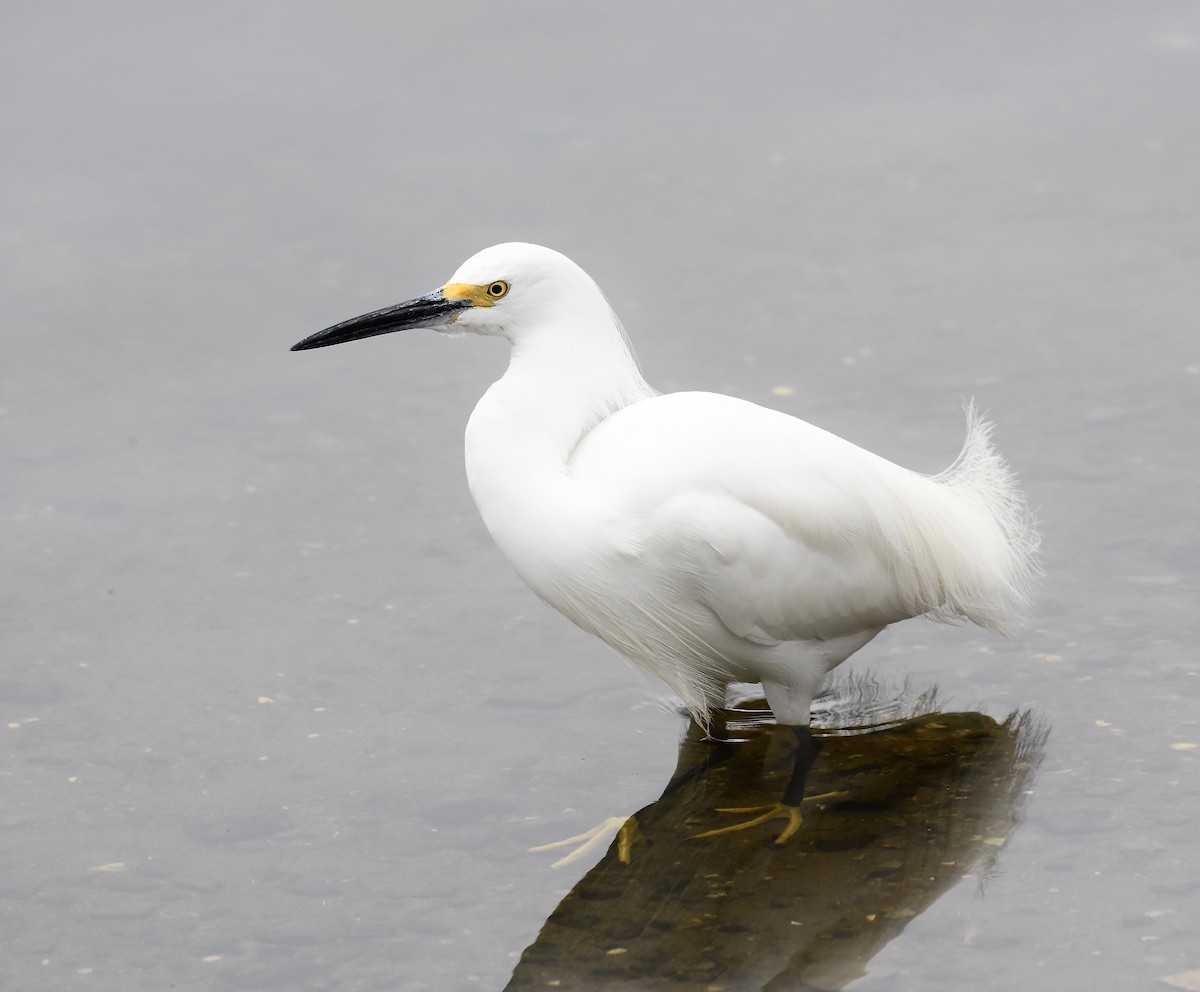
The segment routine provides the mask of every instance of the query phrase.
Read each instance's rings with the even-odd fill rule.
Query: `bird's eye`
[[[486,291],[489,298],[496,300],[503,298],[509,291],[509,284],[501,280],[497,280],[489,285]]]

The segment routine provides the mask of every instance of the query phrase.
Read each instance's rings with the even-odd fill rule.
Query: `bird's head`
[[[298,342],[291,351],[307,350],[412,328],[429,328],[442,332],[462,331],[503,336],[513,340],[524,330],[548,322],[567,306],[578,305],[580,294],[604,300],[595,284],[573,261],[550,249],[526,243],[507,243],[485,249],[465,261],[444,286],[426,295],[337,323]]]

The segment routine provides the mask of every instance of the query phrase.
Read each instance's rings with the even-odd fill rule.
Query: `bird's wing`
[[[582,482],[605,493],[622,511],[618,518],[636,521],[635,543],[648,562],[664,563],[703,595],[707,605],[734,634],[761,643],[795,640],[827,640],[925,612],[901,536],[903,507],[908,488],[932,484],[925,479],[798,419],[718,394],[680,393],[645,400],[608,418],[585,438],[571,458],[570,472]]]

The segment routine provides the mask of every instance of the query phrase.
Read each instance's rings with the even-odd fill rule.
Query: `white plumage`
[[[564,256],[535,246],[505,245],[486,250],[464,264],[451,283],[479,283],[503,276],[513,288],[491,311],[465,313],[457,326],[502,334],[514,344],[510,368],[477,405],[466,431],[466,460],[470,487],[490,533],[524,580],[548,603],[667,683],[701,721],[721,700],[730,681],[762,682],[779,722],[801,725],[826,673],[892,622],[924,614],[941,619],[965,619],[1006,632],[1023,614],[1037,541],[1011,477],[988,442],[989,426],[972,415],[964,448],[952,468],[932,478],[911,472],[794,417],[710,392],[655,395],[642,379],[615,317],[594,282]],[[516,311],[500,324],[506,302]]]
[[[1018,624],[1025,609],[1039,542],[1014,479],[989,443],[990,426],[969,410],[966,442],[955,464],[935,477],[914,473],[796,418],[724,395],[696,392],[657,395],[643,380],[617,320],[594,281],[560,253],[524,243],[486,248],[463,264],[442,291],[337,325],[300,342],[301,350],[416,325],[505,337],[512,345],[510,366],[477,404],[466,430],[466,463],[471,492],[494,540],[526,583],[547,603],[668,684],[701,722],[720,704],[729,682],[761,682],[778,722],[803,727],[826,674],[891,623],[916,616],[969,621],[1003,633]]]

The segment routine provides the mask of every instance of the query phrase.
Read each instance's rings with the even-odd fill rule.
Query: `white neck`
[[[568,295],[538,324],[524,325],[514,342],[509,366],[504,376],[490,387],[475,409],[466,429],[465,448],[468,482],[484,522],[503,551],[553,527],[570,502],[554,498],[567,481],[569,459],[584,435],[613,412],[654,394],[644,381],[616,319],[591,281]]]

